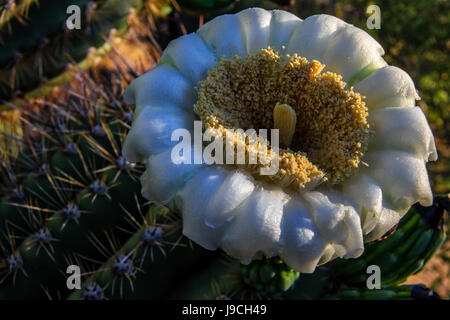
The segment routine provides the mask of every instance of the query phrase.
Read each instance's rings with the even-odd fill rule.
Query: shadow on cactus
[[[205,258],[204,252],[186,248],[183,259],[169,268],[167,256],[189,245],[180,235],[180,219],[162,208],[156,208],[141,197],[138,178],[142,171],[142,165],[129,163],[120,152],[132,115],[132,110],[125,106],[120,97],[125,78],[118,78],[111,82],[116,85],[108,88],[100,86],[86,74],[81,71],[78,83],[72,83],[60,97],[64,101],[45,101],[38,105],[23,105],[21,120],[24,125],[24,133],[16,142],[20,151],[16,154],[7,151],[2,162],[2,194],[0,210],[2,255],[0,296],[5,299],[32,298],[66,298],[70,292],[66,285],[66,270],[69,265],[81,266],[83,277],[98,279],[97,295],[100,287],[104,298],[125,297],[133,291],[149,297],[153,296],[134,283],[153,261],[159,261],[147,282],[161,279],[162,273],[178,266],[180,276]],[[159,290],[153,293],[154,298],[163,295],[170,282],[163,278]],[[184,254],[174,254],[179,260]],[[93,297],[88,292],[83,297]]]

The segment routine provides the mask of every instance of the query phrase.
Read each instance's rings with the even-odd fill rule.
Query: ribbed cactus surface
[[[99,1],[79,0],[46,0],[34,1],[23,1],[8,1],[3,7],[0,17],[0,100],[7,101],[31,92],[46,85],[56,85],[67,81],[71,64],[84,62],[86,68],[110,49],[106,42],[112,31],[116,36],[125,33],[129,26],[129,19],[133,12],[147,9],[147,0],[103,0]],[[79,29],[75,23],[77,14],[79,18]],[[98,50],[91,53],[92,47]]]
[[[365,286],[367,278],[366,269],[372,265],[378,266],[382,272],[381,277],[381,285],[395,285],[404,282],[411,274],[416,274],[422,270],[425,265],[441,246],[446,238],[443,221],[444,219],[444,211],[443,202],[448,202],[448,198],[440,197],[435,200],[434,206],[428,207],[423,207],[417,204],[413,206],[406,215],[400,222],[396,231],[385,239],[381,241],[377,241],[372,243],[367,246],[362,256],[355,260],[344,260],[340,259],[335,261],[331,265],[335,275],[339,280],[350,286],[357,286],[361,287]]]

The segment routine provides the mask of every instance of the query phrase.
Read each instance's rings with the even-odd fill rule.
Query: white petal
[[[432,203],[432,195],[427,172],[424,160],[417,157],[410,153],[398,151],[382,151],[378,152],[368,152],[362,159],[370,165],[364,171],[382,187],[383,193],[383,198],[388,200],[392,205],[394,210],[405,210],[418,201],[425,206],[430,206]]]
[[[323,251],[319,261],[317,265],[319,266],[324,264],[340,256],[336,253],[335,246],[335,244],[332,244],[328,243]]]
[[[208,44],[200,37],[196,33],[192,33],[180,37],[170,42],[164,51],[159,63],[166,63],[175,66],[181,73],[195,84],[200,81],[205,79],[208,71],[212,69],[215,64],[215,56]]]
[[[387,208],[383,208],[381,213],[380,218],[376,226],[365,238],[366,242],[372,241],[378,239],[395,226],[406,212],[406,210],[401,211],[397,211]]]
[[[218,170],[214,168],[207,167],[198,171],[178,194],[181,200],[181,204],[183,219],[183,234],[201,246],[209,250],[214,250],[218,248],[220,238],[223,230],[218,228],[211,228],[205,224],[205,209],[213,198],[216,192],[218,191],[226,176],[225,170]]]
[[[336,32],[347,25],[344,21],[333,16],[322,14],[320,15],[314,15],[307,18],[300,24],[294,30],[287,46],[287,53],[291,55],[295,53],[310,60],[317,60],[322,62],[324,54]]]
[[[275,190],[257,189],[252,194],[237,210],[234,218],[230,223],[226,230],[222,239],[222,249],[230,255],[239,259],[245,264],[250,263],[254,258],[260,256],[263,252],[268,258],[278,254],[280,248],[281,222],[283,214],[283,205],[287,201],[286,194],[282,191],[277,189]]]
[[[196,33],[203,38],[214,50],[216,57],[220,58],[222,55],[226,58],[230,58],[236,55],[243,57],[246,55],[246,45],[243,31],[240,23],[236,15],[232,14],[226,14],[217,17],[202,26]]]
[[[282,224],[282,237],[284,244],[280,253],[281,259],[290,267],[300,272],[309,273],[313,273],[327,246],[326,241],[322,238],[314,224],[306,208],[300,201],[291,199],[285,207]]]
[[[363,228],[363,234],[366,234],[372,230],[378,222],[382,208],[382,189],[373,179],[361,173],[357,173],[357,174],[344,182],[342,190],[343,195],[355,204],[360,214],[361,223]]]
[[[279,52],[281,52],[283,46],[287,46],[290,38],[293,32],[302,22],[302,20],[293,14],[286,11],[280,10],[271,10],[272,16],[270,27],[270,35],[268,43],[269,46]]]
[[[151,155],[160,153],[176,145],[179,141],[171,141],[171,136],[175,129],[183,128],[192,132],[194,118],[193,113],[188,114],[181,109],[175,108],[159,108],[147,107],[142,110],[134,121],[130,131],[127,136],[123,146],[123,154],[130,162],[136,162],[147,158]]]
[[[380,150],[392,149],[402,151],[410,152],[426,161],[430,160],[433,161],[437,160],[437,153],[433,134],[429,126],[426,118],[420,107],[399,107],[397,108],[387,108],[374,111],[369,114],[369,121],[371,128],[375,131],[375,135],[370,140],[369,150]]]
[[[245,172],[237,171],[232,171],[227,177],[221,186],[215,193],[208,206],[204,208],[205,212],[205,222],[208,226],[216,228],[221,226],[232,219],[236,213],[235,209],[246,199],[249,197],[255,188],[253,178]]]
[[[352,206],[343,204],[347,201],[340,198],[340,196],[331,192],[323,193],[325,192],[314,191],[302,193],[305,200],[309,203],[315,224],[318,229],[320,234],[328,241],[342,246],[346,250],[339,255],[345,258],[358,257],[364,250],[361,226],[360,217]]]
[[[330,71],[342,75],[344,81],[348,81],[361,70],[369,66],[374,69],[387,65],[382,58],[384,51],[380,44],[367,33],[364,31],[351,25],[347,25],[346,27],[341,29],[331,41],[330,45],[321,62],[326,64],[325,71]]]
[[[196,95],[193,84],[174,68],[163,64],[156,67],[132,81],[125,91],[124,96],[126,102],[132,104],[136,104],[135,117],[144,108],[149,106],[162,107],[166,107],[170,108],[177,107],[183,108],[184,110],[191,111],[196,100]]]
[[[240,21],[244,35],[246,46],[246,54],[254,54],[258,53],[262,49],[267,48],[269,39],[270,31],[270,24],[272,15],[269,11],[259,8],[251,8],[240,11],[237,15],[239,21]]]
[[[143,196],[148,199],[157,203],[164,204],[168,203],[192,176],[202,165],[200,164],[194,164],[193,159],[194,149],[191,150],[191,159],[187,155],[183,155],[186,163],[176,164],[172,161],[172,149],[170,149],[165,152],[149,157],[146,164],[146,170],[141,177],[142,191]]]
[[[406,72],[399,68],[392,66],[387,66],[378,70],[360,82],[354,85],[354,90],[367,98],[365,100],[369,110],[388,107],[415,107],[415,100],[419,99],[413,82],[410,76]]]

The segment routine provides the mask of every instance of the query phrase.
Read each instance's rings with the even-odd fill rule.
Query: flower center
[[[274,156],[269,143],[268,161],[259,161],[257,165],[251,164],[238,165],[258,178],[268,180],[283,187],[298,189],[314,186],[328,180],[331,183],[337,183],[349,176],[358,165],[367,145],[369,133],[369,126],[367,122],[368,111],[360,94],[346,88],[346,84],[339,75],[329,72],[321,73],[325,66],[316,60],[310,61],[295,54],[282,56],[270,47],[255,54],[243,58],[236,56],[230,59],[222,58],[210,72],[204,81],[199,82],[197,102],[194,106],[194,110],[201,119],[205,129],[214,129],[224,137],[229,131],[233,132],[237,129],[279,129],[279,170],[273,175],[262,176],[259,169],[269,166]],[[245,137],[239,136],[232,141],[236,149],[243,145],[246,152],[246,160],[254,151],[262,147],[261,142],[251,144]]]

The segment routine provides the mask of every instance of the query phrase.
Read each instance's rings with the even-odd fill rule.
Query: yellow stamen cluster
[[[367,143],[369,133],[367,119],[368,111],[360,95],[351,89],[347,90],[341,76],[330,72],[322,72],[324,65],[315,60],[310,61],[295,54],[282,56],[269,47],[254,55],[249,55],[244,58],[236,56],[230,59],[221,59],[209,73],[207,78],[199,83],[198,100],[193,109],[203,122],[205,129],[215,129],[225,137],[228,130],[243,129],[279,129],[282,147],[279,153],[279,169],[276,174],[269,176],[258,176],[258,169],[270,166],[265,162],[254,165],[239,165],[258,177],[267,179],[284,187],[304,188],[309,184],[315,184],[328,180],[332,183],[336,183],[348,176],[359,164]],[[251,145],[245,137],[237,137],[233,142],[237,150],[239,146],[245,145],[246,157],[256,152],[260,145]],[[268,159],[273,159],[274,154],[269,152]]]

